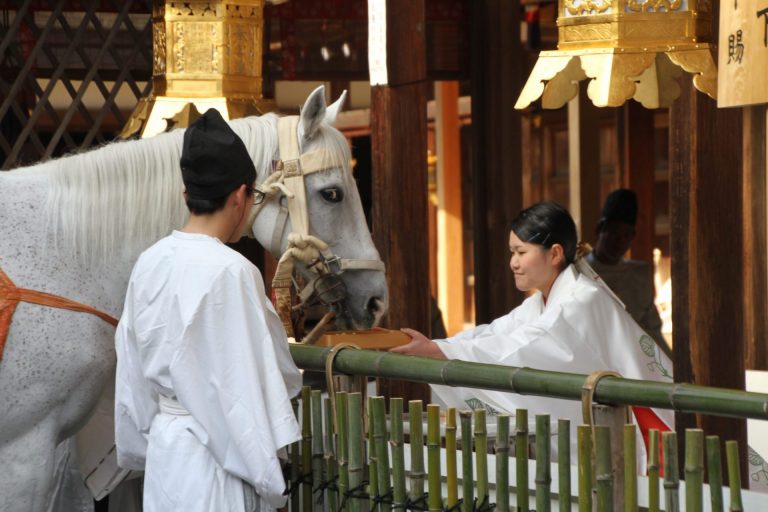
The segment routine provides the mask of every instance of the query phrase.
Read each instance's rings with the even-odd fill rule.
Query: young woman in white
[[[392,351],[405,354],[585,374],[601,370],[615,371],[627,378],[672,382],[672,363],[624,309],[623,305],[582,259],[577,260],[577,239],[575,223],[566,209],[552,202],[544,202],[523,210],[512,223],[509,237],[510,265],[518,290],[533,293],[519,306],[503,317],[443,340],[431,340],[415,330],[404,329],[412,338],[412,342]],[[553,422],[560,418],[571,419],[573,448],[575,448],[575,427],[583,422],[580,402],[482,390],[433,386],[434,392],[451,407],[484,407],[492,414],[499,412],[514,413],[517,408],[527,408],[531,419],[537,414],[550,414]],[[672,415],[668,412],[634,409],[641,427],[672,425]]]

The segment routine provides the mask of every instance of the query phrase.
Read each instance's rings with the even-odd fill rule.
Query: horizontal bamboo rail
[[[487,389],[581,401],[581,391],[587,375],[496,365],[490,365],[453,360],[447,361],[366,350],[343,350],[334,358],[333,371],[347,374],[399,379],[417,382]],[[768,394],[732,390],[680,383],[664,383],[612,377],[605,377],[600,380],[595,389],[594,401],[607,405],[637,405],[724,416],[761,419],[768,419]],[[295,362],[301,368],[323,371],[331,348],[317,347],[292,344],[290,350]]]

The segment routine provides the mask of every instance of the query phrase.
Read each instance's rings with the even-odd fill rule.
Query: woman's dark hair
[[[575,223],[567,210],[555,202],[541,202],[523,210],[511,223],[511,229],[521,241],[540,245],[548,249],[555,244],[563,246],[566,262],[570,264],[575,260],[577,245],[577,235]]]

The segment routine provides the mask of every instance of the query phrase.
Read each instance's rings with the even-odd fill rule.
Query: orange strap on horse
[[[16,287],[7,275],[0,268],[0,360],[2,360],[5,343],[10,327],[13,315],[19,302],[25,302],[50,307],[92,314],[98,317],[114,326],[118,325],[118,319],[111,316],[90,306],[59,296],[43,292]]]

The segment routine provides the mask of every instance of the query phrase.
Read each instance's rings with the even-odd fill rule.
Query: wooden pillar
[[[568,102],[569,180],[569,209],[576,223],[579,234],[579,240],[593,244],[596,240],[595,230],[600,217],[601,203],[600,185],[601,185],[599,150],[599,127],[597,110],[587,96],[584,82],[577,97]]]
[[[448,335],[454,335],[463,329],[464,319],[464,287],[463,236],[461,172],[460,132],[458,106],[459,92],[458,82],[436,82],[435,89],[437,156],[437,180],[438,206],[437,218],[438,242],[438,304],[442,312]]]
[[[387,267],[387,276],[390,296],[387,323],[390,328],[412,327],[430,336],[428,225],[426,84],[425,13],[424,0],[383,0],[369,3],[386,22],[385,34],[381,34],[383,26],[369,26],[369,30],[381,36],[379,54],[370,60],[386,67],[386,81],[372,87],[371,132],[373,176],[372,224],[374,241]],[[381,383],[381,391],[391,396],[401,396],[407,399],[430,400],[429,386],[388,381]]]
[[[639,103],[635,101],[628,101],[621,110],[623,114],[623,140],[624,186],[633,190],[637,194],[639,210],[636,228],[636,234],[631,247],[631,258],[641,260],[653,264],[654,232],[654,198],[655,176],[654,125],[654,111],[645,108]]]
[[[743,149],[744,155],[744,253],[745,259],[743,267],[745,288],[744,295],[745,348],[746,368],[758,370],[768,370],[768,294],[768,250],[766,242],[768,226],[767,218],[768,210],[766,206],[768,163],[766,156],[767,139],[766,118],[768,111],[765,106],[744,107]]]
[[[506,313],[522,301],[523,295],[515,288],[513,276],[509,268],[509,224],[522,208],[521,114],[514,109],[515,98],[521,89],[523,52],[520,42],[520,5],[506,0],[471,1],[472,152],[474,235],[475,315],[477,323],[486,323]]]
[[[675,381],[703,385],[742,389],[745,385],[743,312],[745,296],[744,274],[742,269],[744,250],[743,224],[742,109],[717,109],[716,102],[694,89],[689,76],[681,81],[681,95],[673,104],[670,111],[670,199]],[[706,433],[738,441],[742,455],[746,454],[746,422],[742,420],[710,416],[694,418],[690,415],[677,414],[676,429],[680,431],[698,424]],[[744,456],[741,474],[747,474]]]

